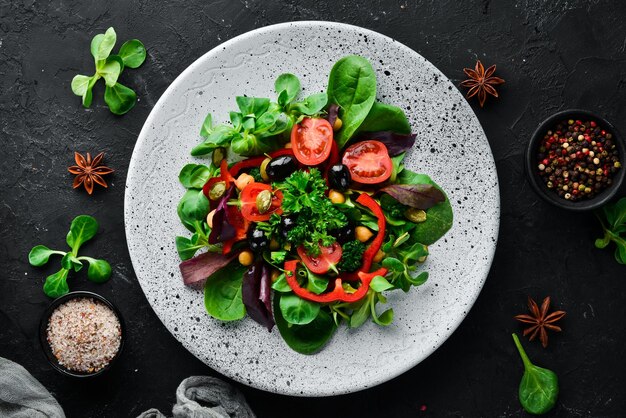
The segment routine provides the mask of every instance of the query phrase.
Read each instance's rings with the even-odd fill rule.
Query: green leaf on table
[[[92,217],[88,215],[79,215],[72,221],[69,232],[66,238],[67,243],[74,252],[77,253],[82,244],[93,238],[97,233],[99,226],[97,221]]]
[[[311,323],[317,317],[320,312],[320,304],[305,300],[294,294],[285,294],[280,297],[279,307],[281,311],[282,317],[291,324],[298,325],[305,325]]]
[[[72,270],[76,271],[76,272],[81,270],[83,266],[80,260],[75,256],[71,253],[68,253],[62,258],[61,263],[62,267],[67,270]]]
[[[122,58],[124,65],[130,68],[137,68],[142,65],[145,60],[146,56],[146,50],[142,42],[136,39],[132,39],[125,42],[121,47],[118,54]]]
[[[100,76],[105,80],[106,86],[111,87],[115,85],[120,74],[122,70],[122,68],[120,64],[116,58],[108,57],[106,61],[102,61],[102,64],[98,63],[97,67],[97,71]]]
[[[85,108],[87,108],[91,106],[93,95],[92,90],[98,78],[97,76],[88,77],[83,75],[78,75],[73,78],[71,85],[72,90],[75,95],[82,97],[82,103]]]
[[[616,261],[620,264],[626,264],[626,196],[614,203],[605,205],[601,210],[596,210],[595,214],[600,222],[604,232],[604,236],[595,240],[595,246],[600,249],[606,248],[612,242],[616,245],[615,254]]]
[[[95,36],[92,40],[91,45],[91,52],[93,56],[96,61],[105,60],[110,54],[116,42],[116,34],[114,29],[110,26],[104,34],[99,34]]]
[[[52,250],[47,247],[43,245],[38,245],[33,247],[30,252],[28,256],[29,262],[32,266],[41,266],[45,265],[48,261],[50,256],[56,254],[61,255],[65,255],[65,253],[61,251]]]
[[[117,115],[122,115],[126,113],[134,107],[137,99],[136,94],[133,90],[117,82],[115,85],[111,86],[107,85],[105,89],[105,97],[104,95],[105,102],[108,106],[111,112]]]
[[[44,292],[48,297],[55,298],[59,297],[69,292],[69,288],[67,282],[68,270],[63,268],[57,272],[47,277],[44,284],[43,288]]]
[[[527,412],[538,415],[546,413],[552,409],[556,403],[559,392],[558,378],[555,373],[550,370],[533,365],[526,354],[516,334],[512,334],[515,344],[522,359],[525,370],[519,386],[519,399],[522,406]]]
[[[209,315],[217,319],[225,321],[232,321],[241,319],[245,316],[246,310],[242,298],[242,285],[243,275],[248,268],[237,262],[232,262],[209,276],[206,282],[204,290],[204,297],[205,307]]]
[[[78,259],[85,260],[89,263],[88,272],[88,279],[93,282],[98,283],[102,283],[106,281],[110,278],[112,271],[110,264],[106,261],[101,259],[96,259],[89,257],[81,257]]]

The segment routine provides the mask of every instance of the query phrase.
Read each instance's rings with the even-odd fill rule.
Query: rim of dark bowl
[[[40,321],[39,334],[40,341],[45,357],[55,370],[64,375],[79,378],[86,378],[99,376],[108,371],[120,356],[124,345],[125,337],[125,323],[119,310],[112,302],[100,295],[89,291],[74,291],[59,297],[50,303],[44,312]],[[78,298],[93,298],[107,305],[115,314],[120,324],[121,335],[119,348],[116,354],[107,365],[98,371],[93,373],[79,372],[70,370],[61,365],[55,357],[47,340],[47,329],[50,317],[56,308],[62,304],[72,299]]]
[[[555,113],[543,121],[537,128],[532,135],[527,147],[525,155],[525,167],[528,180],[535,192],[546,201],[558,207],[574,211],[587,211],[595,209],[605,204],[612,199],[621,187],[626,173],[623,166],[612,179],[613,184],[592,199],[572,202],[559,197],[555,192],[547,188],[543,183],[536,169],[537,162],[536,153],[539,141],[544,137],[547,131],[552,129],[561,120],[587,118],[594,119],[608,132],[612,134],[613,140],[617,147],[620,163],[624,165],[624,155],[626,155],[626,147],[618,130],[608,120],[594,112],[581,109],[569,109]]]

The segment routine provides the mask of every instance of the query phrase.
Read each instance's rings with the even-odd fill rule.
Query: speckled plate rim
[[[382,384],[408,371],[426,359],[444,343],[454,332],[465,318],[473,306],[484,285],[494,258],[498,239],[500,223],[500,202],[499,181],[494,158],[489,144],[487,144],[488,154],[485,156],[491,166],[484,169],[492,169],[495,180],[494,211],[498,214],[493,221],[494,234],[491,238],[493,243],[487,251],[488,260],[482,263],[478,273],[482,278],[479,285],[475,287],[467,301],[465,314],[459,316],[452,322],[447,330],[441,334],[437,342],[426,350],[421,357],[416,358],[412,361],[401,364],[396,364],[368,381],[355,382],[352,386],[332,391],[316,390],[305,393],[287,390],[271,390],[234,373],[229,369],[216,367],[208,365],[217,371],[243,384],[263,390],[286,395],[308,397],[333,396],[357,392]],[[129,220],[129,208],[131,204],[128,190],[133,183],[137,166],[138,156],[149,135],[149,130],[156,118],[158,111],[186,77],[200,67],[217,52],[231,45],[262,33],[278,30],[288,30],[295,25],[308,26],[310,25],[357,31],[369,36],[383,38],[394,43],[398,47],[410,54],[414,54],[424,59],[421,55],[407,46],[381,33],[354,25],[339,22],[321,21],[298,21],[275,24],[263,27],[241,34],[215,47],[200,57],[186,68],[170,85],[158,100],[145,122],[134,148],[128,170],[124,208],[127,243],[134,271],[138,271],[139,262],[135,259],[128,237],[132,232]],[[468,103],[464,102],[476,119],[476,124],[485,139],[486,135],[478,119]],[[451,83],[449,79],[435,66],[430,63],[441,79]],[[169,331],[172,332],[167,323],[155,310],[156,314]],[[187,345],[183,342],[184,346],[188,349]]]

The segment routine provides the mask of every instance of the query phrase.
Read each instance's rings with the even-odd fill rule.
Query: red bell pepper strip
[[[364,252],[362,258],[362,264],[358,271],[368,272],[371,267],[373,259],[382,245],[384,239],[386,227],[386,221],[382,209],[375,200],[366,193],[362,193],[356,200],[356,202],[369,209],[377,217],[378,233],[369,246]],[[348,273],[344,275],[344,280],[349,281],[353,281],[358,280],[358,275],[355,271],[354,273]]]
[[[268,157],[265,156],[261,156],[257,157],[254,157],[243,160],[236,163],[229,169],[230,174],[234,177],[238,175],[241,170],[249,168],[259,167],[263,161]],[[283,148],[268,154],[272,158],[285,155],[294,155],[292,149]]]
[[[363,272],[358,272],[358,277],[361,281],[361,286],[353,293],[347,293],[343,288],[343,283],[342,278],[336,278],[334,289],[328,293],[316,294],[300,286],[296,278],[296,270],[299,260],[290,260],[285,263],[285,269],[286,279],[288,284],[294,292],[297,295],[303,299],[319,303],[328,303],[338,301],[350,303],[359,301],[367,294],[371,282],[375,276],[384,276],[387,272],[387,268],[381,268],[371,273]]]

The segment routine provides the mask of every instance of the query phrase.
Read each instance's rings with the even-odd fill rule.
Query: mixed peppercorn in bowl
[[[559,207],[572,210],[590,210],[601,206],[610,200],[618,190],[623,181],[624,173],[622,166],[625,152],[623,140],[613,125],[599,115],[583,110],[566,110],[552,115],[539,126],[533,135],[526,151],[526,168],[529,181],[534,190],[545,200]]]

